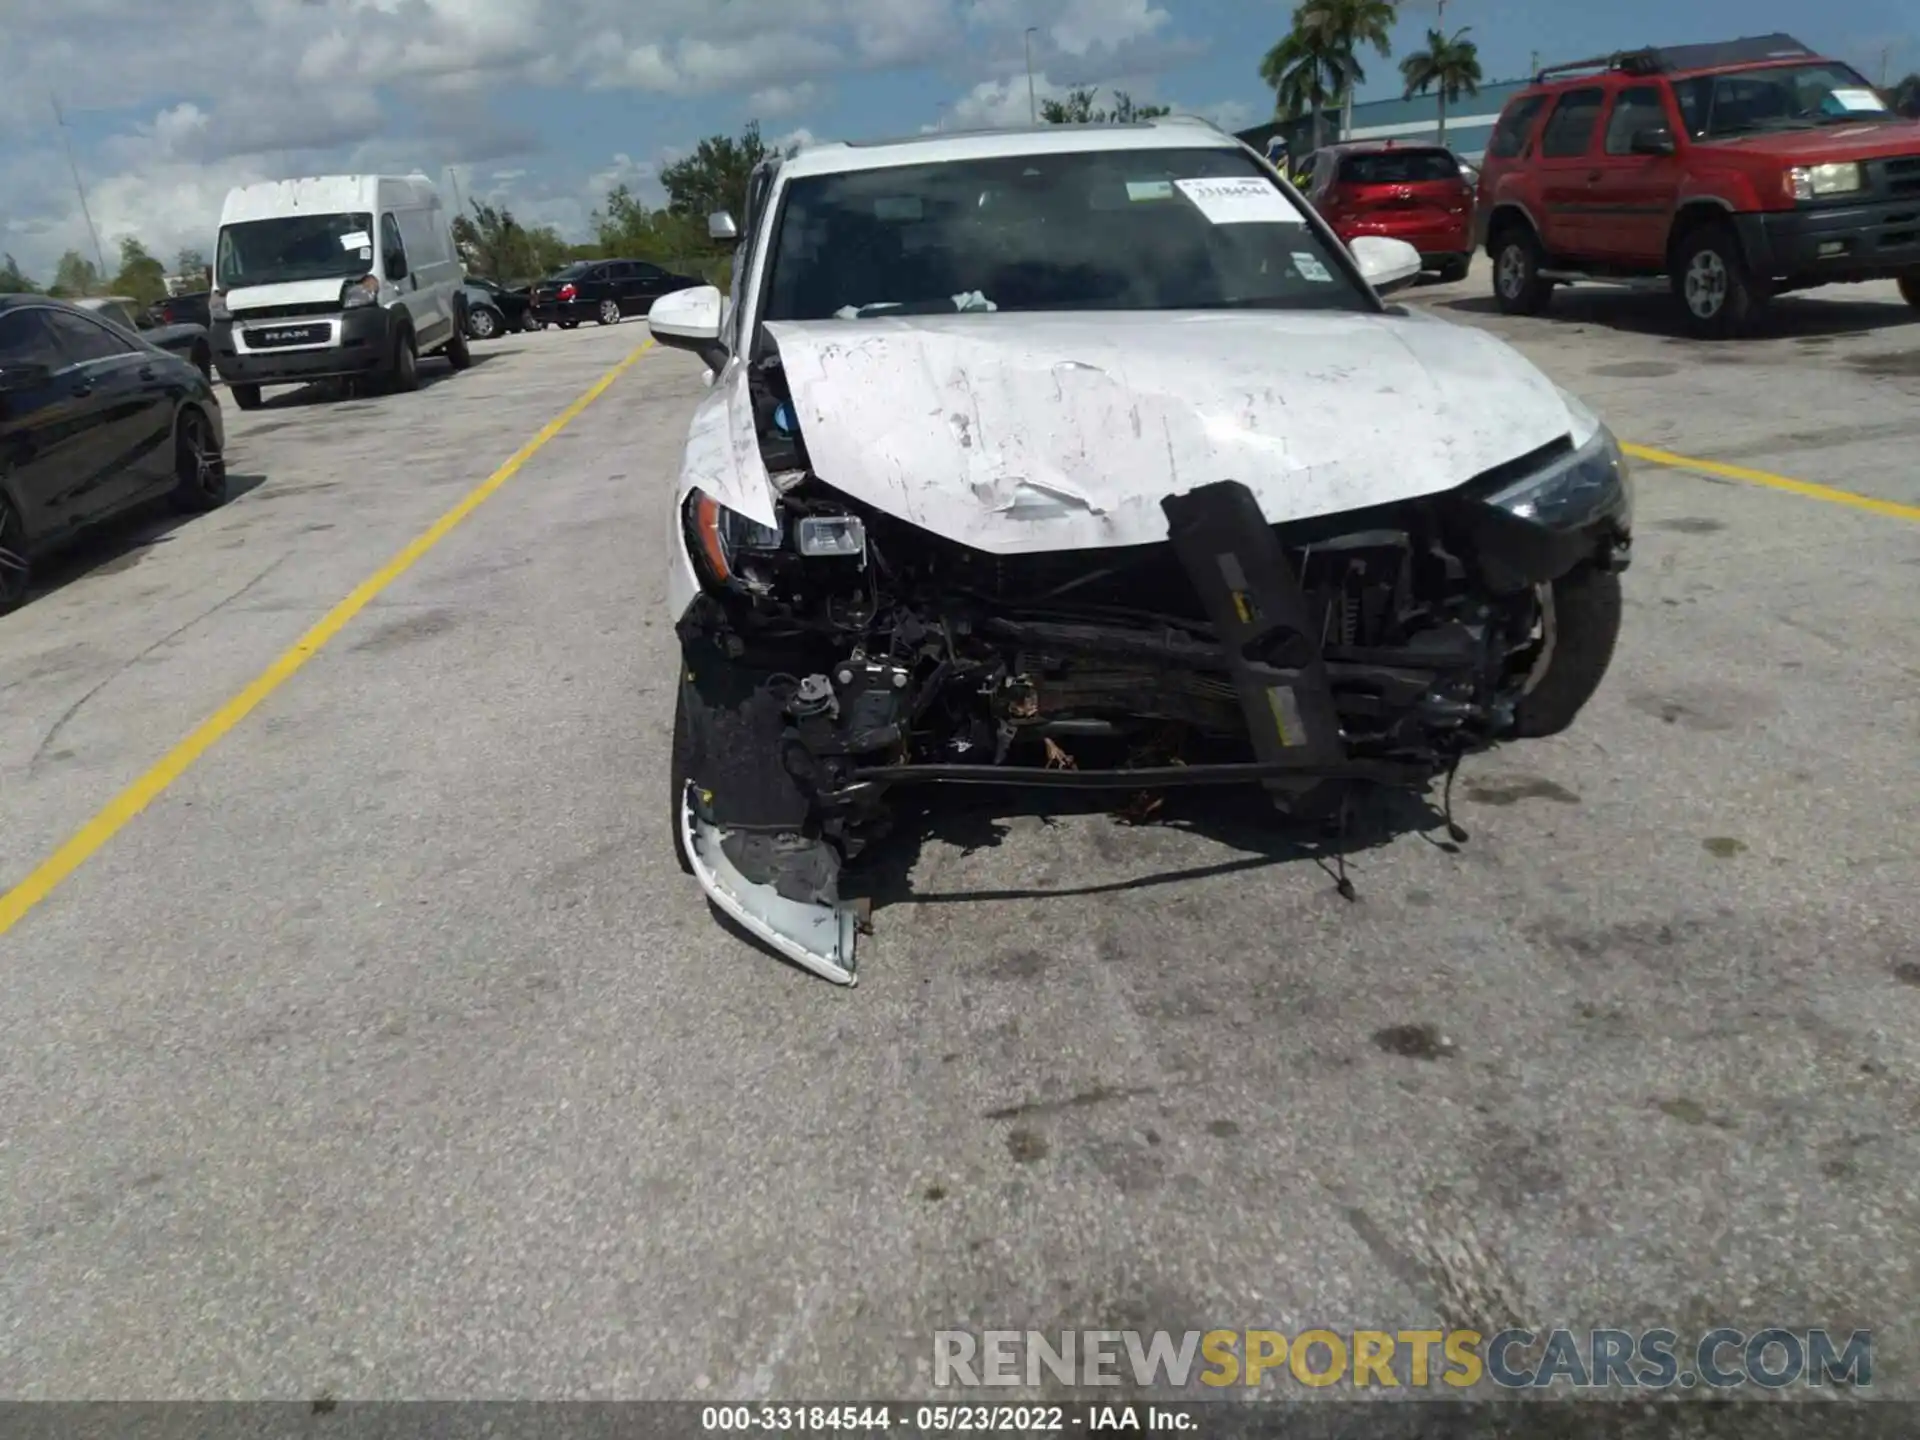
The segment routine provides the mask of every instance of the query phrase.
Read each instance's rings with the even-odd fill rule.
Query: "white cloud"
[[[1027,118],[1022,32],[1035,25],[1035,62],[1057,79],[1035,79],[1044,96],[1105,73],[1150,74],[1146,51],[1169,43],[1169,14],[1152,0],[647,0],[228,0],[168,7],[165,24],[154,24],[152,0],[63,0],[57,5],[5,4],[0,43],[10,77],[57,77],[60,101],[80,137],[79,159],[103,242],[135,230],[155,252],[206,244],[226,188],[250,180],[363,167],[436,172],[461,164],[463,189],[508,202],[529,222],[581,227],[611,160],[597,166],[576,134],[556,135],[549,163],[521,163],[545,143],[503,119],[502,94],[527,88],[563,91],[626,89],[692,104],[702,96],[731,97],[716,114],[792,125],[807,120],[832,97],[836,77],[959,63],[987,76],[952,105],[946,124],[1013,123]],[[0,85],[0,237],[30,273],[48,273],[64,248],[90,248],[43,86]],[[667,146],[727,120],[645,139],[650,160],[621,159],[614,168],[655,199]],[[109,136],[98,139],[102,119],[132,115]]]
[[[960,129],[1008,127],[1028,124],[1033,114],[1026,75],[981,81],[944,110],[940,121],[927,129]],[[1064,96],[1067,87],[1055,85],[1042,73],[1033,77],[1032,98],[1034,103]]]

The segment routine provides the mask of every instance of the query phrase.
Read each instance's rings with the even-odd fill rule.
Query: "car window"
[[[381,231],[383,258],[388,273],[391,277],[397,268],[405,268],[407,259],[406,250],[398,224],[393,214],[389,212],[381,215]],[[397,260],[400,267],[394,266]]]
[[[1833,124],[1888,123],[1897,118],[1866,80],[1845,64],[1823,61],[1800,65],[1775,66],[1696,77],[1675,83],[1675,92],[1688,133],[1695,140],[1712,140],[1765,131],[1806,129]]]
[[[112,358],[136,352],[137,347],[133,342],[117,333],[110,327],[87,316],[63,311],[47,311],[46,317],[62,351],[72,364]]]
[[[636,278],[647,280],[658,280],[666,278],[667,272],[659,266],[644,262],[634,262],[630,268]]]
[[[616,281],[627,280],[634,278],[638,269],[632,262],[616,262],[605,267],[603,278]]]
[[[1606,93],[1600,86],[1568,91],[1561,96],[1543,131],[1540,153],[1544,158],[1569,158],[1587,155]]]
[[[1547,97],[1536,95],[1518,100],[1509,107],[1498,123],[1487,148],[1487,154],[1495,158],[1508,159],[1516,157],[1522,153],[1534,122],[1544,106]]]
[[[1375,309],[1375,302],[1257,158],[1235,147],[1033,154],[883,168],[801,178],[787,186],[777,225],[760,319],[817,320],[900,314],[968,313],[991,325],[991,312],[1229,309]]]
[[[1668,126],[1669,122],[1660,88],[1656,86],[1639,86],[1624,89],[1617,95],[1607,126],[1604,143],[1605,153],[1617,156],[1630,155],[1633,136],[1645,128]]]
[[[0,370],[12,365],[45,365],[57,369],[68,363],[46,323],[46,311],[39,308],[10,310],[0,316]]]
[[[1450,152],[1439,149],[1417,150],[1408,149],[1348,155],[1341,160],[1339,183],[1371,185],[1387,184],[1398,185],[1452,181],[1461,178],[1458,162]]]

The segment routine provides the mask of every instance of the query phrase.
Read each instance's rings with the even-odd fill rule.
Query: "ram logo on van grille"
[[[268,348],[313,343],[322,343],[330,339],[330,326],[323,324],[248,329],[246,333],[250,348]]]

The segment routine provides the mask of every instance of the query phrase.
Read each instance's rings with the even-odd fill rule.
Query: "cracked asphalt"
[[[673,657],[661,575],[670,478],[700,382],[697,361],[654,350],[1,940],[0,1393],[10,1397],[915,1397],[928,1394],[934,1330],[1595,1325],[1872,1327],[1878,1390],[1914,1393],[1920,1162],[1919,525],[1734,481],[1640,467],[1637,554],[1616,668],[1571,734],[1486,756],[1462,772],[1459,847],[1390,815],[1352,866],[1354,905],[1258,809],[1213,797],[1141,827],[1093,810],[1046,818],[969,796],[911,824],[884,872],[858,990],[835,990],[730,937],[671,859],[665,789]],[[236,501],[190,524],[136,519],[56,568],[48,591],[0,626],[0,888],[14,884],[645,337],[630,325],[496,341],[474,368],[404,396],[337,404],[295,395],[229,418]],[[1920,505],[1920,327],[1886,287],[1785,301],[1773,334],[1730,347],[1692,344],[1647,300],[1575,293],[1543,321],[1492,316],[1483,274],[1410,300],[1505,335],[1638,443]]]

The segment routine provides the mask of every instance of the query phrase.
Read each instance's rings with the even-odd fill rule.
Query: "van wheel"
[[[444,354],[452,369],[457,371],[467,369],[472,362],[472,355],[467,334],[457,326],[455,332],[444,348]]]
[[[168,499],[176,511],[190,514],[210,511],[224,504],[228,497],[228,481],[224,458],[217,446],[204,416],[196,409],[189,408],[182,411],[176,426],[175,487]]]
[[[1565,731],[1596,692],[1611,664],[1622,621],[1622,588],[1619,574],[1585,564],[1541,589],[1542,641],[1535,663],[1537,667],[1515,712],[1515,733],[1522,738],[1541,738]]]
[[[233,384],[227,388],[239,409],[250,411],[259,409],[263,403],[261,388],[258,384]]]
[[[24,603],[31,590],[32,577],[24,522],[4,491],[0,491],[0,614],[6,614]]]
[[[1539,274],[1543,257],[1540,246],[1530,229],[1522,225],[1513,225],[1502,232],[1494,248],[1493,288],[1498,306],[1504,314],[1535,316],[1545,312],[1555,284]]]
[[[418,389],[418,355],[414,333],[409,329],[401,332],[396,341],[395,352],[385,388],[394,393],[406,393]]]
[[[1725,224],[1709,223],[1690,230],[1678,243],[1672,273],[1672,285],[1688,326],[1698,337],[1711,339],[1732,338],[1749,330],[1764,304],[1765,295],[1748,272],[1737,236]]]

